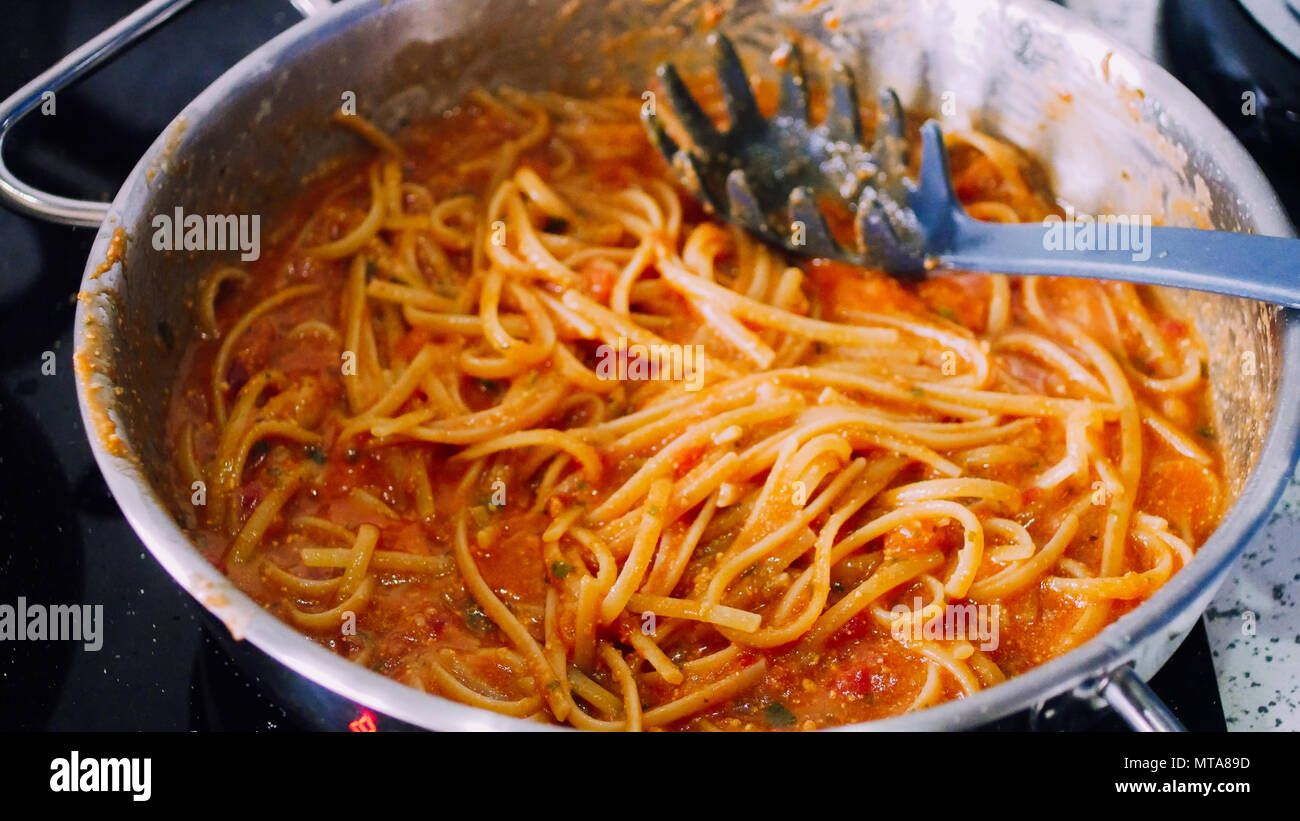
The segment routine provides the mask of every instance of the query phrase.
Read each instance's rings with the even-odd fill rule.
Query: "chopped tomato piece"
[[[420,326],[414,326],[396,343],[395,349],[398,354],[409,361],[419,352],[422,347],[432,339],[433,333],[427,328]]]
[[[917,294],[930,306],[931,310],[980,334],[986,329],[988,312],[988,289],[985,278],[981,275],[947,275],[920,282],[917,286]]]
[[[926,313],[925,303],[897,280],[883,272],[867,269],[827,260],[817,259],[809,266],[808,273],[815,287],[819,291],[822,303],[834,314],[849,311],[884,313],[900,309],[916,314]]]
[[[608,301],[619,272],[605,260],[595,259],[583,266],[581,273],[587,277],[590,292],[593,298],[603,303]]]

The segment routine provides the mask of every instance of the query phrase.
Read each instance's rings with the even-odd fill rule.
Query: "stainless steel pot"
[[[335,656],[277,620],[235,588],[193,548],[156,493],[170,451],[161,424],[168,387],[192,322],[188,306],[198,276],[215,262],[211,255],[158,252],[151,247],[151,218],[157,213],[255,213],[272,220],[306,175],[351,146],[351,138],[326,124],[344,92],[354,91],[361,111],[381,121],[435,112],[455,103],[471,86],[500,83],[583,93],[600,88],[641,92],[657,60],[700,45],[700,6],[621,0],[355,0],[314,15],[252,53],[195,99],[152,145],[109,205],[53,197],[24,185],[0,164],[0,192],[12,207],[44,219],[101,227],[86,269],[76,320],[79,398],[95,458],[129,522],[168,572],[231,630],[304,678],[393,717],[432,729],[537,729],[538,724],[503,717],[415,691]],[[909,108],[946,112],[948,126],[968,124],[1014,141],[1042,160],[1056,193],[1081,210],[1155,214],[1176,223],[1197,212],[1219,228],[1292,235],[1276,198],[1250,158],[1208,110],[1166,73],[1053,4],[1036,0],[887,0],[874,3],[737,0],[722,22],[744,45],[770,47],[783,29],[796,29],[854,65],[866,90],[893,84]],[[1160,668],[1198,618],[1244,545],[1274,503],[1290,471],[1300,432],[1300,403],[1281,400],[1300,391],[1300,328],[1295,314],[1241,300],[1169,291],[1163,296],[1195,322],[1212,351],[1211,375],[1234,506],[1195,559],[1152,598],[1080,648],[974,697],[851,729],[909,730],[969,727],[1065,695],[1114,705],[1137,726],[1162,729],[1177,726],[1140,682]],[[154,0],[0,105],[0,136],[42,96],[92,67],[190,0]],[[126,230],[126,248],[111,258],[114,231]]]

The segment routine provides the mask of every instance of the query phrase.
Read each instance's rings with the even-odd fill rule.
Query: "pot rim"
[[[500,715],[416,690],[334,654],[276,618],[237,588],[193,547],[134,460],[128,440],[126,456],[112,454],[97,432],[98,392],[104,390],[105,376],[92,369],[77,372],[77,391],[83,422],[96,461],[129,524],[170,576],[233,632],[294,672],[361,705],[421,727],[440,730],[562,730],[566,728]],[[939,730],[974,726],[1041,703],[1131,661],[1144,643],[1154,639],[1188,609],[1205,604],[1282,493],[1300,445],[1300,402],[1278,403],[1256,464],[1234,505],[1188,566],[1174,575],[1154,596],[1075,649],[976,695],[900,716],[830,728],[837,730]],[[149,196],[149,171],[171,148],[179,129],[198,126],[231,95],[250,85],[266,81],[307,47],[329,39],[395,0],[354,0],[297,23],[246,56],[198,95],[157,138],[121,186],[95,239],[81,285],[83,295],[111,288],[120,267],[101,277],[94,272],[108,254],[114,232]],[[1109,52],[1126,67],[1125,79],[1168,108],[1177,108],[1209,152],[1235,170],[1233,179],[1261,234],[1294,236],[1275,193],[1243,147],[1202,103],[1162,68],[1105,35],[1081,17],[1045,0],[988,0],[1007,12],[1035,19],[1065,33],[1080,52],[1101,58]],[[1300,312],[1282,309],[1278,317],[1281,354],[1277,396],[1300,395]],[[112,331],[93,316],[87,299],[79,299],[75,315],[76,361],[92,361],[110,340],[95,336]]]

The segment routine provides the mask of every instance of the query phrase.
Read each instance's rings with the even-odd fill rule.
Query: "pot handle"
[[[1107,703],[1133,730],[1141,732],[1186,732],[1185,727],[1148,685],[1137,675],[1132,666],[1126,665],[1108,673],[1092,684],[1093,692]]]
[[[109,211],[109,203],[63,197],[39,190],[18,179],[3,161],[3,140],[12,127],[46,99],[46,95],[57,91],[86,75],[188,6],[194,0],[151,0],[75,50],[13,94],[0,105],[0,202],[20,213],[50,222],[75,226],[96,227],[103,223]],[[292,5],[306,17],[329,7],[329,0],[291,0]]]

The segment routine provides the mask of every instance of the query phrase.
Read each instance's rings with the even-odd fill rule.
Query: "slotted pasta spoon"
[[[879,122],[870,148],[865,143],[852,70],[841,64],[831,65],[826,117],[818,124],[811,122],[807,81],[798,45],[785,43],[780,59],[778,108],[771,118],[761,115],[741,60],[728,37],[715,33],[709,39],[729,124],[720,130],[692,95],[673,64],[664,62],[657,71],[669,103],[692,145],[678,145],[653,110],[642,115],[652,140],[690,191],[720,217],[796,253],[878,268],[897,276],[912,276],[935,269],[1094,278],[1187,288],[1300,307],[1300,240],[1220,231],[1133,224],[1096,222],[1081,229],[1075,224],[1008,224],[979,221],[967,215],[954,193],[942,131],[933,119],[922,126],[920,174],[915,181],[905,175],[909,149],[899,97],[888,87],[879,94]],[[852,217],[851,243],[834,237],[824,211],[827,203]],[[1075,243],[1062,232],[1092,231],[1092,241]]]

